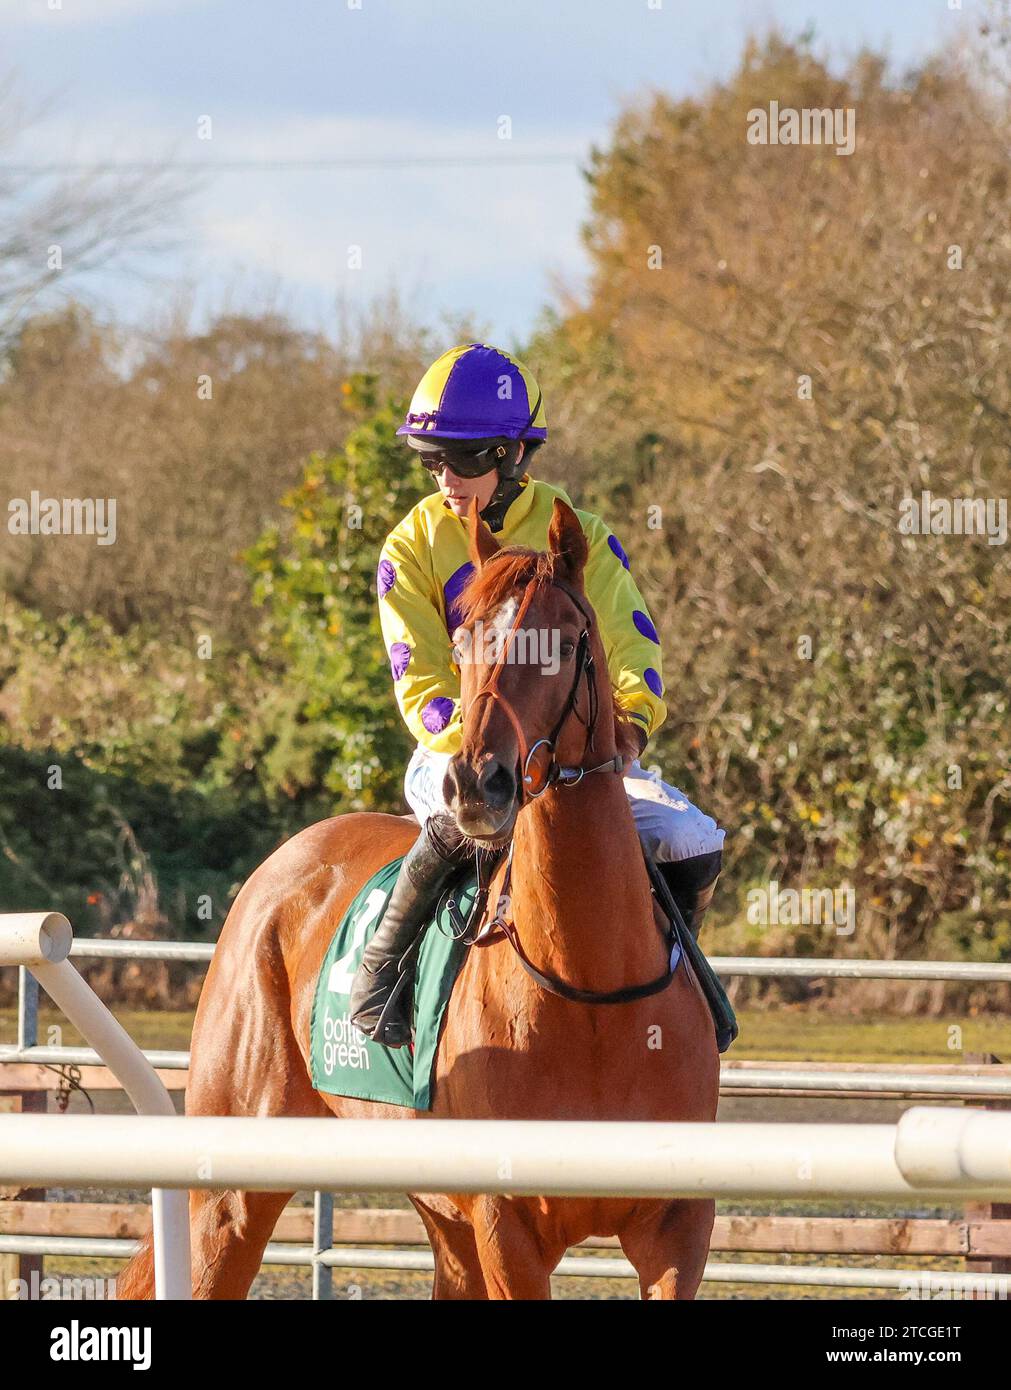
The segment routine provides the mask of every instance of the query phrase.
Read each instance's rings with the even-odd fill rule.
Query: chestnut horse
[[[560,638],[558,671],[474,657],[461,663],[464,740],[446,781],[460,828],[486,845],[513,838],[509,908],[516,947],[502,935],[469,949],[445,1015],[437,1059],[432,1118],[711,1121],[717,1108],[719,1068],[712,1018],[685,960],[669,975],[669,947],[650,887],[620,772],[629,733],[614,705],[604,649],[581,583],[587,544],[575,513],[556,500],[547,553],[503,549],[474,514],[471,519],[471,554],[476,570],[465,598],[467,626],[525,622]],[[351,813],[313,825],[280,847],[246,881],[227,918],[204,985],[194,1024],[186,1112],[191,1115],[417,1118],[418,1111],[315,1092],[310,1081],[310,1014],[319,971],[336,926],[368,878],[410,845],[418,830],[403,817]],[[568,1248],[591,1236],[617,1235],[647,1297],[691,1299],[701,1283],[715,1211],[710,1200],[411,1194],[435,1252],[434,1298],[550,1298],[550,1274]],[[246,1296],[276,1221],[292,1194],[199,1190],[190,1195],[193,1290],[197,1298],[235,1299]],[[152,1297],[152,1251],[148,1239],[118,1280],[119,1298]],[[575,1002],[535,979],[527,964],[564,989],[634,996],[623,1003]],[[531,797],[523,778],[528,762],[540,771],[544,794]],[[504,877],[500,866],[490,900],[496,902]]]

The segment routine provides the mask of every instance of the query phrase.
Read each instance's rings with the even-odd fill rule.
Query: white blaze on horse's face
[[[450,761],[444,785],[445,799],[461,830],[471,838],[495,842],[510,835],[518,807],[515,768],[501,765],[491,753],[483,753],[473,765],[460,753]],[[458,629],[453,636],[455,659],[463,671],[468,665],[471,669],[465,681],[482,687],[498,663],[514,660],[513,647],[520,634],[514,631],[520,600],[510,595],[485,619],[478,619],[467,628]]]
[[[493,665],[506,651],[506,644],[518,611],[519,601],[515,596],[511,596],[493,613],[484,630],[487,645],[485,659]]]
[[[561,633],[557,627],[533,627],[528,623],[515,628],[520,599],[511,597],[500,605],[487,622],[478,620],[470,637],[470,651],[474,654],[471,658],[491,667],[501,660],[508,665],[536,666],[544,675],[555,676],[560,668]]]

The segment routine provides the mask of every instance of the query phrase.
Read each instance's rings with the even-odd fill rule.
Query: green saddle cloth
[[[349,999],[353,978],[366,946],[381,919],[403,860],[398,857],[373,876],[359,892],[339,925],[323,961],[316,988],[310,1026],[312,1084],[317,1091],[425,1110],[431,1109],[433,1073],[442,1019],[467,946],[451,937],[452,923],[445,905],[425,932],[418,956],[414,1003],[414,1046],[390,1049],[372,1041],[350,1022]],[[472,879],[456,887],[453,898],[465,918],[476,894],[476,882]]]
[[[310,1025],[312,1085],[320,1092],[426,1110],[431,1109],[433,1077],[442,1019],[468,946],[453,936],[455,929],[445,898],[425,934],[418,954],[414,999],[414,1046],[390,1049],[372,1041],[350,1022],[349,999],[353,979],[365,949],[383,915],[403,860],[398,857],[370,878],[353,901],[337,929],[324,959],[316,987]],[[737,1035],[737,1023],[725,992],[701,950],[682,924],[675,922],[677,960],[684,951],[700,981],[712,1013],[720,1053],[726,1050]],[[476,881],[472,875],[456,886],[452,895],[458,913],[467,918],[476,896]],[[653,883],[664,906],[664,886],[658,875]]]

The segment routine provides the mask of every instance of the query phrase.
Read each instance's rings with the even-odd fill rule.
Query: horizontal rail
[[[961,1182],[1011,1182],[1011,1114],[969,1109],[923,1108],[909,1110],[897,1128],[896,1159],[905,1175],[916,1184],[957,1187]]]
[[[909,1289],[927,1279],[941,1283],[947,1288],[972,1291],[1000,1283],[995,1277],[913,1269],[878,1269],[851,1267],[773,1265],[737,1262],[707,1264],[703,1282],[846,1288]],[[431,1251],[392,1251],[353,1249],[331,1249],[314,1256],[311,1247],[302,1247],[308,1263],[314,1259],[332,1268],[433,1270],[434,1263]],[[638,1279],[635,1269],[625,1259],[591,1256],[565,1256],[553,1272],[563,1276]],[[283,1261],[289,1265],[304,1262],[293,1258]],[[269,1262],[270,1245],[264,1263]]]
[[[823,1094],[966,1098],[1011,1098],[1011,1068],[958,1066],[893,1068],[852,1064],[814,1063],[810,1064],[725,1061],[721,1067],[721,1093],[731,1095],[750,1091],[800,1093],[815,1091]],[[0,1046],[0,1064],[21,1064],[93,1066],[105,1065],[97,1052],[85,1047],[33,1047],[21,1049],[10,1044]],[[143,1055],[154,1068],[171,1071],[188,1070],[191,1053],[180,1050],[147,1050]]]
[[[1011,1073],[993,1077],[980,1074],[984,1069],[968,1069],[948,1075],[912,1070],[852,1070],[828,1067],[824,1071],[815,1066],[780,1068],[772,1065],[741,1067],[737,1064],[726,1064],[721,1067],[721,1095],[752,1091],[803,1091],[816,1090],[844,1095],[850,1093],[906,1096],[983,1097],[1011,1097]]]
[[[866,1288],[885,1290],[911,1290],[925,1283],[928,1288],[977,1293],[992,1287],[995,1295],[1007,1281],[992,1275],[906,1269],[759,1264],[739,1262],[708,1263],[702,1282],[800,1287]],[[432,1251],[344,1247],[315,1253],[312,1246],[269,1242],[262,1258],[262,1265],[310,1267],[316,1262],[330,1268],[430,1273],[435,1269]],[[138,1247],[132,1240],[61,1237],[0,1237],[0,1254],[27,1254],[98,1259],[129,1259]],[[553,1273],[563,1277],[602,1278],[637,1280],[638,1276],[632,1265],[621,1257],[564,1256]]]
[[[724,1214],[716,1217],[710,1245],[712,1251],[785,1254],[853,1254],[910,1257],[1005,1258],[1011,1255],[1011,1220],[908,1216],[875,1217]],[[150,1227],[151,1207],[143,1202],[38,1201],[0,1202],[0,1235],[140,1239]],[[332,1237],[335,1246],[392,1246],[427,1245],[428,1237],[420,1217],[410,1208],[340,1208],[334,1211]],[[312,1207],[289,1204],[278,1218],[273,1237],[279,1242],[301,1244],[313,1239],[314,1220]],[[581,1245],[596,1249],[616,1249],[617,1237],[590,1237]]]
[[[875,960],[836,958],[724,957],[712,956],[709,961],[718,974],[725,977],[824,978],[995,983],[1011,983],[1011,963],[922,961],[918,960]]]
[[[725,977],[793,978],[807,979],[822,978],[989,983],[1011,983],[1011,963],[991,962],[953,962],[922,960],[882,960],[835,958],[757,957],[713,957],[709,959],[717,973]],[[207,963],[214,957],[214,942],[133,941],[105,938],[74,939],[70,954],[73,959],[107,959]]]
[[[150,960],[176,962],[209,963],[214,953],[216,943],[149,941],[136,941],[102,938],[75,938],[70,953],[72,959]]]
[[[106,1066],[104,1060],[96,1050],[85,1047],[61,1047],[34,1046],[21,1049],[12,1044],[0,1045],[0,1064],[15,1063],[30,1063],[45,1065]],[[143,1050],[143,1055],[153,1068],[166,1070],[187,1070],[190,1063],[190,1054],[187,1050]]]
[[[930,1110],[913,1109],[896,1125],[848,1124],[777,1124],[415,1120],[342,1120],[338,1125],[324,1119],[149,1116],[36,1116],[0,1115],[0,1185],[68,1186],[479,1193],[492,1192],[535,1195],[768,1197],[834,1201],[844,1197],[996,1200],[1011,1200],[1011,1173],[1000,1161],[1011,1116],[984,1112],[951,1112],[972,1119],[972,1177],[945,1169],[935,1185],[908,1182],[895,1157],[900,1127]],[[962,1164],[968,1127],[951,1133]],[[944,1143],[934,1139],[933,1162],[937,1168]]]

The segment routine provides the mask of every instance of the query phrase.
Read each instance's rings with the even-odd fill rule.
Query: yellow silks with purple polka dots
[[[381,623],[399,708],[413,736],[430,751],[456,753],[461,739],[459,672],[453,663],[451,636],[459,621],[457,602],[470,573],[467,524],[451,511],[438,493],[420,502],[389,535],[382,550],[377,579]],[[590,547],[584,578],[587,594],[596,614],[618,703],[649,735],[655,734],[666,717],[659,638],[645,603],[631,575],[622,545],[600,518],[586,511],[576,511]],[[508,509],[498,540],[504,545],[521,545],[540,550],[547,549],[547,533],[555,497],[570,501],[562,489],[524,476],[521,493]]]

